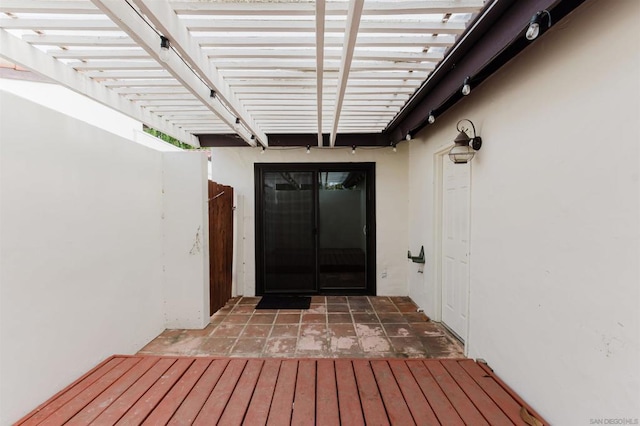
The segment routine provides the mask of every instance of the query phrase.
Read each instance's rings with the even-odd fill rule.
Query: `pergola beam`
[[[326,4],[324,0],[316,0],[315,16],[316,20],[316,94],[317,116],[317,128],[318,146],[322,146],[323,142],[323,138],[322,134],[323,130],[323,113],[322,109],[323,105],[324,54],[324,39],[325,17]]]
[[[312,3],[261,3],[259,8],[253,3],[240,3],[204,2],[196,0],[192,1],[177,1],[170,3],[177,14],[192,15],[202,15],[231,16],[236,15],[253,16],[276,16],[285,14],[296,16],[313,16],[315,12]],[[410,1],[389,2],[377,1],[369,3],[363,11],[363,15],[432,14],[457,13],[467,13],[475,11],[483,6],[483,0],[440,0],[436,2]],[[331,2],[326,5],[326,16],[344,15],[348,10],[347,3]]]
[[[155,114],[149,112],[132,102],[122,97],[115,92],[72,69],[4,30],[0,29],[0,56],[23,67],[30,69],[61,84],[66,87],[76,92],[89,97],[104,105],[112,108],[128,116],[192,146],[198,147],[199,143],[197,138]]]
[[[339,124],[340,114],[348,81],[359,28],[363,8],[364,4],[364,0],[350,0],[347,18],[347,24],[344,34],[344,42],[343,53],[338,80],[338,91],[336,95],[336,99],[335,108],[333,114],[333,123],[329,141],[331,147],[335,146],[337,130]]]
[[[197,101],[211,109],[230,129],[234,129],[248,144],[256,144],[250,137],[254,130],[247,125],[248,131],[236,125],[237,115],[225,108],[219,100],[210,97],[210,91],[217,88],[206,85],[193,71],[188,65],[173,53],[162,66],[175,78],[183,84]],[[163,63],[160,57],[160,39],[156,32],[125,2],[110,0],[91,0],[100,9],[124,31],[158,63]],[[175,105],[190,105],[191,101],[183,100],[178,100]],[[160,104],[166,101],[140,101],[139,104],[147,104],[151,102],[155,104]]]
[[[133,0],[155,27],[171,40],[175,42],[175,48],[179,53],[183,61],[187,63],[209,86],[209,88],[215,91],[217,96],[241,122],[251,134],[247,141],[251,146],[259,142],[264,146],[268,146],[268,137],[260,128],[237,100],[216,68],[206,57],[183,23],[177,16],[167,0]],[[239,126],[233,126],[237,131]]]
[[[182,19],[181,22],[191,31],[242,32],[274,32],[278,33],[315,32],[314,20],[274,20],[252,19],[231,19],[227,20],[211,19]],[[360,33],[437,34],[461,34],[465,28],[464,22],[447,22],[431,21],[427,22],[414,20],[370,20],[363,21],[359,29]],[[343,20],[333,20],[325,22],[325,32],[336,33],[342,33],[347,23]],[[133,0],[137,2],[142,0]]]

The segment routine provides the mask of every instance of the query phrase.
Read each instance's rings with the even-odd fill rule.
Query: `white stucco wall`
[[[0,425],[6,425],[16,420],[111,354],[133,354],[167,327],[203,327],[206,322],[208,275],[207,238],[198,253],[190,254],[196,229],[206,236],[206,158],[203,152],[161,152],[131,141],[136,125],[128,128],[129,139],[5,91],[4,81],[0,81],[0,241]],[[73,94],[63,91],[57,99],[68,108],[74,103]],[[104,114],[101,126],[108,127],[109,114]],[[115,128],[126,123],[116,119],[111,123]],[[94,111],[99,114],[108,110],[101,106]],[[191,185],[184,192],[181,185]]]
[[[163,208],[162,212],[163,224],[163,281],[166,328],[203,328],[209,323],[209,256],[207,159],[205,151],[195,152],[181,151],[183,152],[165,152],[163,158]]]
[[[236,287],[238,294],[249,296],[255,294],[255,210],[254,163],[287,162],[312,163],[319,162],[376,162],[376,216],[377,294],[382,295],[407,295],[407,261],[406,257],[407,225],[406,221],[408,201],[407,195],[408,151],[407,144],[400,144],[395,154],[390,148],[378,149],[359,148],[353,156],[350,149],[312,149],[311,154],[306,154],[305,148],[291,149],[268,149],[263,155],[258,148],[212,148],[212,179],[222,184],[233,186],[237,199],[236,221],[235,226],[239,236],[236,251]],[[387,277],[382,278],[384,271]]]
[[[411,246],[427,240],[427,270],[436,260],[437,241],[433,217],[435,209],[436,153],[451,146],[457,120],[467,118],[473,120],[485,143],[471,163],[471,263],[468,356],[485,359],[502,378],[552,423],[561,425],[588,424],[591,419],[640,418],[639,288],[640,230],[639,187],[640,39],[630,34],[640,13],[640,3],[633,0],[610,2],[589,1],[479,87],[410,143],[409,241]],[[438,317],[438,288],[433,271],[422,275],[410,274],[410,294],[434,319]]]

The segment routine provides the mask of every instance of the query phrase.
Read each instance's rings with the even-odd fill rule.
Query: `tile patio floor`
[[[210,324],[204,330],[166,330],[139,351],[139,355],[262,357],[365,358],[379,357],[392,358],[464,358],[463,346],[441,325],[430,321],[408,297],[334,296],[314,296],[309,310],[254,310],[260,297],[244,297],[231,299],[226,306],[212,316]]]

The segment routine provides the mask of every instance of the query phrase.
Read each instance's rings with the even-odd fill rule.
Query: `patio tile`
[[[205,340],[202,344],[192,351],[192,355],[208,356],[221,355],[227,354],[235,342],[237,338],[210,338]]]
[[[380,322],[378,318],[375,314],[371,313],[353,313],[353,321],[356,323],[378,323]]]
[[[273,323],[275,319],[277,314],[273,313],[266,314],[258,313],[254,313],[250,319],[249,318],[248,324],[271,324]]]
[[[267,337],[271,331],[272,325],[247,325],[244,330],[238,338],[256,338]]]
[[[426,356],[432,358],[460,358],[464,357],[464,351],[459,343],[447,337],[432,337],[426,338],[422,337],[421,341],[426,351]]]
[[[230,323],[237,324],[246,324],[249,320],[251,316],[250,314],[229,314],[223,323],[232,324]]]
[[[327,319],[326,314],[320,314],[313,313],[309,314],[303,314],[302,317],[301,322],[304,324],[318,324],[318,323],[322,324],[326,323]]]
[[[277,324],[290,324],[299,323],[300,321],[301,315],[297,313],[278,313],[275,322]]]
[[[302,311],[303,315],[306,314],[323,314],[327,312],[327,305],[325,304],[311,304],[309,309],[305,310]]]
[[[253,305],[245,305],[239,304],[234,307],[234,309],[229,313],[232,314],[250,314],[254,313],[255,310]]]
[[[347,313],[337,313],[333,314],[329,313],[327,316],[328,321],[330,324],[335,323],[352,323],[352,319],[351,314]]]
[[[242,297],[239,302],[239,304],[244,305],[256,305],[261,299],[261,297]]]
[[[355,328],[357,335],[361,337],[378,336],[384,336],[384,331],[381,325],[369,324],[355,324]]]
[[[370,313],[374,312],[374,308],[369,304],[363,305],[365,304],[360,304],[356,305],[350,304],[350,311],[353,313]]]
[[[294,356],[297,345],[297,337],[273,337],[268,339],[266,345],[264,349],[265,354],[284,356]]]
[[[423,322],[421,323],[412,323],[410,326],[414,331],[416,335],[424,337],[438,337],[447,336],[442,326],[432,322]]]
[[[217,326],[215,330],[212,332],[211,337],[238,337],[244,328],[244,325],[234,324],[224,324],[224,323]]]
[[[380,305],[374,305],[374,308],[376,312],[381,313],[395,313],[399,312],[397,307],[395,305],[391,304],[384,304]]]
[[[388,337],[410,337],[408,336],[416,337],[414,330],[407,324],[383,324],[383,327]]]
[[[408,313],[413,312],[417,312],[418,308],[415,304],[411,303],[400,303],[402,304],[397,304],[395,305],[398,309],[400,312],[404,312]]]
[[[380,313],[377,314],[381,323],[385,324],[388,323],[408,323],[408,321],[406,317],[399,313],[378,312]]]
[[[346,337],[357,336],[357,334],[353,325],[354,324],[333,324],[329,323],[329,335],[333,337]]]
[[[221,323],[226,318],[226,314],[215,313],[210,319],[210,324],[212,324],[216,325]]]
[[[413,323],[427,322],[430,319],[423,313],[419,313],[415,312],[417,313],[403,313],[408,322]]]
[[[393,347],[396,352],[418,354],[424,354],[425,349],[422,343],[419,338],[415,337],[388,337]]]
[[[302,334],[298,339],[296,350],[297,353],[316,354],[320,354],[326,352],[328,347],[327,338],[323,336],[306,335],[302,336]]]
[[[261,353],[266,343],[266,338],[239,338],[231,350],[231,354],[253,354],[253,355]]]
[[[341,336],[334,336],[329,339],[329,352],[339,352],[345,354],[355,354],[361,351],[360,349],[357,337]]]
[[[199,330],[166,330],[140,350],[141,354],[165,355],[255,357],[348,357],[352,358],[391,357],[403,358],[425,357],[459,358],[464,356],[463,346],[442,325],[430,321],[424,313],[416,312],[417,306],[408,297],[334,296],[315,296],[310,310],[254,310],[254,305],[260,298],[236,298],[212,316],[206,328]]]
[[[375,352],[391,352],[392,348],[390,343],[386,337],[380,336],[368,336],[359,338],[360,344],[364,352],[368,353]]]
[[[301,337],[310,335],[311,336],[326,336],[328,332],[328,328],[323,324],[300,324],[300,331],[299,336]]]
[[[348,313],[349,311],[349,305],[345,303],[346,304],[327,304],[327,312],[330,313]]]
[[[397,304],[402,303],[413,303],[413,302],[410,297],[406,296],[391,296],[390,299],[393,303]]]
[[[297,337],[299,330],[300,326],[297,324],[285,324],[281,325],[275,324],[271,331],[270,337],[276,338],[293,337]]]

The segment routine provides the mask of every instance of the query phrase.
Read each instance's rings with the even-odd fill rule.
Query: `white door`
[[[469,288],[469,233],[470,211],[470,163],[462,164],[453,164],[445,154],[442,158],[443,183],[442,194],[442,275],[442,321],[460,338],[464,341],[467,331],[468,302]]]

